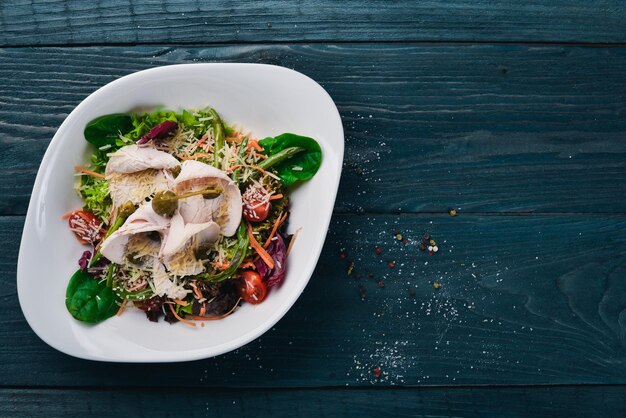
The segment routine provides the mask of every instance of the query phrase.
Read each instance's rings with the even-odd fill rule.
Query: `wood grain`
[[[274,328],[259,339],[234,352],[212,359],[183,364],[145,365],[104,364],[74,359],[50,349],[31,332],[20,311],[15,293],[15,263],[22,217],[0,217],[0,237],[4,247],[0,257],[0,339],[1,385],[88,387],[178,386],[183,387],[288,387],[435,385],[626,383],[626,216],[441,216],[391,215],[372,217],[336,214],[314,276],[298,302]],[[428,229],[440,250],[433,257],[418,250],[415,242]],[[396,229],[409,241],[406,246],[393,236]],[[373,368],[381,367],[381,377],[376,379]],[[373,251],[377,245],[383,250],[379,256]],[[353,260],[353,274],[346,273]]]
[[[259,416],[290,417],[297,416],[358,417],[368,416],[387,417],[409,416],[416,417],[552,417],[565,415],[569,417],[610,416],[623,416],[626,411],[626,387],[599,386],[595,387],[473,388],[429,388],[386,391],[370,389],[356,390],[334,389],[306,390],[239,390],[235,391],[213,390],[137,390],[116,392],[86,389],[69,391],[61,390],[26,390],[0,389],[0,414],[7,416],[49,417],[124,416],[170,417],[175,410],[175,416],[195,417],[214,416]]]
[[[453,206],[463,212],[581,212],[626,213],[626,105],[626,48],[483,45],[416,46],[404,45],[259,45],[242,47],[184,48],[146,47],[40,48],[0,50],[0,147],[0,192],[5,198],[0,201],[0,214],[24,214],[35,174],[49,140],[68,113],[92,91],[121,76],[142,69],[167,64],[222,61],[270,63],[297,69],[321,83],[335,100],[342,116],[346,135],[345,165],[335,210],[342,212],[445,212]]]
[[[570,0],[555,0],[548,2],[525,1],[521,2],[478,0],[438,0],[381,2],[372,0],[346,1],[319,0],[309,1],[258,1],[236,2],[225,0],[207,2],[182,0],[117,0],[87,4],[77,1],[60,1],[23,0],[0,3],[0,45],[21,45],[107,43],[182,43],[319,41],[324,42],[352,41],[484,41],[585,42],[625,42],[626,13],[623,2],[616,0],[605,0],[601,2],[585,2]]]

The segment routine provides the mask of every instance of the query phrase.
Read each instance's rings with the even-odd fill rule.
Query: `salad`
[[[221,319],[233,313],[242,302],[254,304],[262,303],[272,288],[281,284],[285,278],[287,257],[296,236],[286,234],[289,211],[289,187],[314,177],[322,161],[321,147],[314,139],[289,133],[258,140],[241,130],[226,124],[213,108],[199,110],[187,109],[181,111],[161,110],[140,114],[111,114],[98,117],[87,124],[84,130],[85,140],[94,146],[89,164],[75,167],[78,179],[77,189],[84,206],[63,215],[78,240],[87,247],[78,260],[79,268],[70,279],[66,293],[66,306],[73,318],[86,323],[99,323],[132,307],[143,311],[149,321],[158,322],[160,317],[170,323],[181,322],[194,326],[200,321]]]

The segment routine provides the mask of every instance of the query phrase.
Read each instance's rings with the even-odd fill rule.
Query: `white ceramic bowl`
[[[282,67],[256,64],[186,64],[149,69],[120,78],[97,90],[76,107],[62,124],[47,149],[36,179],[26,218],[18,261],[17,278],[19,301],[27,321],[38,336],[51,346],[69,355],[92,360],[126,362],[172,362],[207,358],[236,349],[258,337],[273,326],[293,305],[305,287],[316,265],[328,228],[340,177],[344,147],[343,129],[338,111],[332,99],[320,85],[302,74]],[[83,250],[60,216],[82,205],[73,188],[75,165],[84,164],[90,152],[83,136],[84,125],[97,116],[159,105],[174,109],[214,106],[227,123],[251,130],[253,135],[260,138],[290,132],[313,137],[321,144],[324,160],[316,177],[292,191],[290,231],[302,227],[288,260],[286,280],[281,287],[273,289],[264,303],[254,306],[246,303],[232,315],[222,320],[206,322],[205,327],[190,327],[183,324],[150,323],[140,311],[132,310],[94,326],[85,325],[73,319],[65,308],[65,291],[69,278],[77,268],[77,261]]]

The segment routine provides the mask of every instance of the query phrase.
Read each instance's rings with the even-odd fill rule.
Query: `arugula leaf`
[[[83,322],[95,324],[115,315],[119,308],[116,302],[116,297],[111,288],[102,283],[86,272],[77,270],[71,278],[66,291],[66,306],[71,315],[76,319]]]
[[[300,181],[306,181],[313,177],[320,167],[322,159],[322,154],[320,146],[314,139],[290,133],[285,133],[273,138],[269,137],[259,141],[259,143],[263,148],[268,158],[259,164],[260,167],[266,169],[271,167],[275,170],[285,186],[288,187]]]
[[[115,146],[120,134],[124,134],[129,132],[134,129],[132,119],[130,115],[122,114],[109,114],[97,118],[89,122],[84,129],[84,135],[86,140],[99,148],[108,145]]]

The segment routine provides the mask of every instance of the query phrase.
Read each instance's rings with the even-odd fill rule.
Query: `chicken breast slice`
[[[201,223],[186,223],[181,215],[178,211],[172,218],[168,234],[162,248],[161,253],[164,257],[172,256],[181,251],[189,241],[193,239],[196,246],[206,242],[214,242],[219,238],[220,228],[218,224],[212,221]]]
[[[120,228],[103,241],[99,251],[108,259],[117,264],[124,264],[127,251],[127,247],[130,237],[137,234],[150,232],[154,231],[159,232],[163,241],[167,234],[167,231],[170,225],[170,220],[155,213],[152,207],[151,203],[144,203],[132,214],[128,218]],[[158,252],[153,256],[158,257]]]
[[[205,199],[200,196],[194,198],[182,199],[185,203],[181,204],[181,214],[186,222],[202,223],[212,220],[220,226],[222,234],[226,236],[234,235],[240,223],[242,214],[242,201],[239,187],[230,179],[226,173],[214,167],[195,160],[187,160],[182,163],[180,175],[174,180],[173,189],[178,194],[205,189],[209,187],[220,187],[224,190],[221,195],[214,199]]]
[[[159,191],[165,191],[169,189],[170,182],[174,179],[168,173],[163,170],[148,169],[140,172],[123,174],[117,173],[110,174],[107,178],[109,185],[109,190],[113,203],[113,207],[118,207],[130,200],[134,204],[140,204],[148,197]]]
[[[118,207],[128,201],[137,204],[141,203],[145,198],[157,192],[167,190],[174,180],[169,171],[180,164],[171,154],[148,147],[140,147],[136,145],[130,145],[121,148],[111,155],[105,171],[105,177],[109,184],[109,189],[113,202],[114,207]]]
[[[105,170],[105,177],[113,173],[121,173],[123,174],[134,173],[149,169],[171,169],[179,165],[178,160],[170,154],[151,147],[141,147],[137,145],[128,145],[111,154]]]

